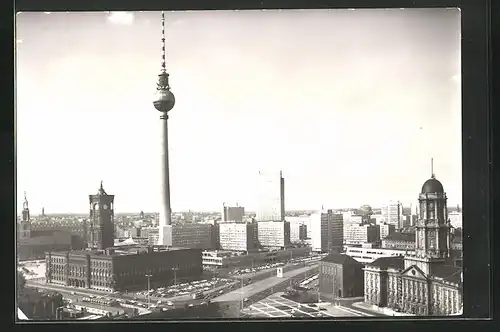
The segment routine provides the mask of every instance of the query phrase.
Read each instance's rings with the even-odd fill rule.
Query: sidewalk
[[[416,315],[405,313],[397,312],[389,308],[383,307],[383,308],[373,305],[368,304],[364,302],[355,302],[357,303],[352,303],[352,306],[356,308],[363,309],[374,313],[381,314],[387,316],[414,316]]]

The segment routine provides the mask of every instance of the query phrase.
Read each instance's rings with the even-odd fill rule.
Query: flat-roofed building
[[[173,283],[175,278],[179,279],[186,278],[186,279],[199,277],[202,272],[202,266],[201,249],[172,248],[147,246],[136,246],[123,248],[112,248],[104,250],[93,250],[50,252],[46,252],[46,282],[50,284],[92,289],[102,291],[111,292],[115,290],[146,289],[148,280],[147,275],[151,275],[150,279],[151,285],[169,285]]]
[[[258,238],[259,244],[263,247],[274,248],[278,248],[282,249],[287,248],[290,244],[290,222],[276,222],[270,221],[268,222],[258,222],[257,228],[258,234]]]
[[[257,249],[255,245],[254,236],[254,232],[255,224],[239,222],[239,223],[233,222],[235,223],[223,223],[219,224],[219,230],[220,248],[223,250],[241,251],[246,252],[253,251]]]
[[[348,245],[351,244],[357,244],[370,243],[375,242],[380,240],[379,229],[377,226],[368,224],[364,225],[356,224],[347,224],[344,230],[344,243]]]
[[[342,248],[343,231],[344,231],[343,215],[334,213],[331,209],[326,211],[319,212],[311,215],[311,240],[312,250],[315,252],[335,252],[340,253]]]
[[[236,222],[240,222],[243,221],[244,213],[245,215],[244,208],[245,207],[237,206],[226,206],[224,203],[221,216],[222,222],[232,221]]]
[[[386,257],[404,256],[407,253],[413,253],[406,250],[392,249],[377,248],[355,247],[347,246],[346,249],[345,254],[351,257],[357,261],[361,263],[370,263],[374,261],[379,258]]]

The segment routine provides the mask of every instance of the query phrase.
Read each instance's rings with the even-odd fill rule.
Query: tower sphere
[[[159,111],[164,113],[168,112],[174,107],[175,103],[175,98],[174,94],[169,90],[171,89],[160,89],[162,90],[157,90],[155,94],[155,98],[153,103],[155,108]]]

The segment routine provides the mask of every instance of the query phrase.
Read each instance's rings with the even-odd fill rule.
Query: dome
[[[432,179],[427,180],[422,187],[421,193],[444,193],[444,189],[442,184],[441,183],[441,182],[434,178],[430,178]]]

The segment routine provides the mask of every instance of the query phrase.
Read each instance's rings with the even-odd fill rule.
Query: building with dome
[[[444,316],[456,314],[461,310],[463,304],[462,291],[462,268],[454,263],[451,242],[450,224],[447,208],[447,197],[442,184],[432,174],[431,178],[425,182],[419,195],[419,214],[415,229],[415,251],[404,256],[380,258],[365,266],[364,271],[364,294],[366,303],[379,307],[386,307],[399,312],[416,315],[433,316]]]

